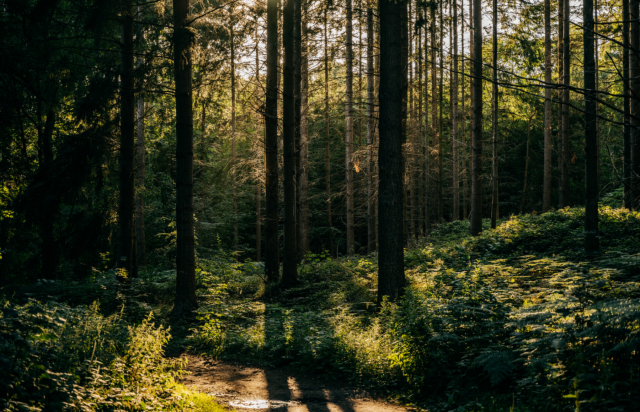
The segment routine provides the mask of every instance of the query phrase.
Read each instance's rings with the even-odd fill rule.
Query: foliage
[[[163,347],[170,337],[168,329],[155,325],[153,315],[149,314],[142,322],[136,325],[126,322],[120,313],[105,317],[99,313],[97,304],[72,308],[63,304],[43,303],[33,300],[21,306],[3,300],[0,316],[0,404],[5,411],[76,410],[119,410],[123,411],[152,410],[221,410],[216,406],[206,406],[208,400],[176,384],[176,379],[182,376],[184,361],[164,358]]]
[[[513,216],[475,239],[467,236],[467,222],[456,222],[437,226],[431,236],[405,253],[406,273],[410,283],[401,302],[392,304],[382,301],[380,311],[375,311],[376,255],[363,258],[329,259],[311,256],[300,270],[301,284],[296,290],[231,294],[225,289],[242,280],[242,266],[201,308],[200,324],[190,337],[190,350],[233,359],[251,359],[268,364],[292,363],[299,367],[340,375],[398,397],[407,403],[425,406],[432,410],[576,410],[632,410],[639,396],[636,379],[640,374],[638,354],[640,318],[640,259],[638,241],[640,234],[640,214],[623,209],[600,208],[602,252],[591,256],[578,247],[582,234],[583,209],[565,209],[540,215]],[[264,302],[254,301],[255,293],[263,293]],[[220,285],[216,279],[213,275],[210,283]]]

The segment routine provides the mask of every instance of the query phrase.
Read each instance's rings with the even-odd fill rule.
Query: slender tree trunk
[[[465,108],[466,97],[465,90],[466,92],[465,83],[465,63],[466,59],[463,52],[462,66],[461,71],[463,75],[462,80],[462,130],[461,139],[462,155],[461,153],[462,161],[463,198],[463,219],[468,220],[468,182],[467,178],[468,170],[467,165],[466,134],[467,114]],[[464,26],[464,0],[463,0],[461,8],[462,13],[461,24],[462,47],[464,52],[464,35],[465,31]],[[470,4],[473,2],[470,0]],[[470,17],[471,19],[471,12]]]
[[[564,48],[563,52],[564,64],[564,80],[562,116],[562,126],[561,149],[562,162],[561,177],[560,203],[559,207],[562,208],[569,206],[569,164],[570,155],[569,136],[570,131],[569,116],[570,91],[569,88],[571,79],[570,54],[570,0],[562,0],[564,3],[564,19],[563,44]]]
[[[347,242],[346,247],[348,256],[354,253],[354,215],[353,164],[352,160],[353,154],[353,119],[352,115],[353,105],[353,92],[352,88],[353,78],[353,70],[352,65],[353,61],[352,42],[352,9],[351,0],[346,0],[346,84],[346,151],[345,165],[346,175],[346,230]]]
[[[424,36],[425,38],[424,45],[424,60],[425,64],[424,75],[424,92],[425,106],[424,119],[425,123],[424,138],[424,181],[424,206],[424,231],[425,235],[428,235],[430,231],[429,186],[430,188],[429,181],[430,176],[429,169],[430,146],[429,143],[429,123],[428,119],[429,113],[429,95],[428,91],[429,77],[429,73],[428,69],[429,65],[429,48],[433,49],[433,37],[431,43],[428,42],[429,34],[430,30],[432,34],[433,25],[429,30],[425,24]],[[430,67],[433,74],[435,66],[432,59]],[[425,20],[427,16],[427,9],[425,6]],[[433,19],[433,11],[432,13],[432,21]]]
[[[585,115],[585,152],[586,156],[585,169],[586,186],[585,227],[585,248],[589,251],[599,250],[598,227],[598,183],[596,117],[596,71],[594,55],[594,37],[593,0],[583,0],[583,25],[584,59]]]
[[[262,237],[261,233],[262,225],[261,196],[262,192],[262,184],[259,169],[256,174],[256,252],[256,262],[260,262],[262,257]],[[255,22],[256,52],[255,56],[256,78],[256,95],[258,95],[260,86],[260,70],[259,47],[259,42],[260,38],[259,33],[259,24],[257,16]],[[261,121],[257,119],[256,130],[256,139],[258,146],[260,143],[263,131],[261,125]],[[258,148],[257,153],[261,152]]]
[[[498,94],[497,71],[497,12],[497,0],[493,0],[493,30],[492,63],[493,67],[492,72],[492,93],[493,91],[492,100],[492,156],[492,199],[491,222],[491,227],[495,230],[498,217],[498,166],[497,151],[498,129]]]
[[[437,183],[438,193],[438,222],[441,223],[444,221],[443,176],[443,127],[444,123],[443,118],[443,90],[444,68],[444,35],[443,30],[444,26],[443,21],[443,1],[439,1],[439,20],[440,33],[439,38],[439,121],[438,123],[439,127],[437,148],[438,154],[438,161],[437,165],[438,169],[438,179]]]
[[[640,59],[638,56],[638,50],[640,50],[640,30],[638,20],[640,17],[638,0],[630,0],[629,20],[630,22],[630,47],[631,49],[629,61],[630,94],[632,95],[630,102],[630,115],[631,119],[630,142],[630,187],[631,191],[630,202],[630,209],[637,210],[640,208],[640,139],[638,128],[640,127],[640,81],[638,78],[640,75]]]
[[[295,94],[295,70],[294,63],[295,9],[297,0],[286,0],[283,16],[283,33],[284,59],[283,86],[283,127],[284,175],[284,213],[285,217],[283,271],[282,284],[287,287],[295,283],[297,276],[297,251],[296,240],[297,236],[296,223],[296,209],[295,148]]]
[[[409,99],[407,148],[405,159],[406,163],[406,183],[405,190],[410,209],[408,224],[408,232],[409,238],[415,238],[415,222],[416,218],[415,195],[416,190],[414,171],[415,118],[413,92],[414,85],[413,72],[413,43],[412,39],[413,35],[413,26],[412,3],[408,2],[408,59],[407,63],[408,73],[408,97]]]
[[[452,76],[453,80],[452,89],[452,111],[451,115],[452,119],[452,176],[453,194],[452,221],[459,220],[459,180],[458,135],[458,29],[457,0],[454,0],[452,5],[453,11],[453,71]]]
[[[431,31],[430,36],[431,40],[430,44],[431,50],[431,69],[432,91],[431,95],[432,99],[432,120],[431,124],[432,128],[432,147],[436,148],[436,154],[437,156],[438,140],[438,123],[437,76],[438,67],[436,59],[438,47],[436,40],[436,19],[435,15],[436,11],[436,5],[431,5]],[[439,201],[436,197],[436,213],[437,213]],[[438,174],[436,169],[435,178],[436,176],[436,188],[437,186]],[[438,214],[435,221],[439,222]],[[439,164],[436,160],[434,167]],[[428,230],[430,232],[430,226]]]
[[[631,188],[630,184],[631,178],[631,161],[630,138],[631,133],[630,120],[630,106],[629,67],[630,53],[629,8],[629,0],[623,0],[623,89],[624,95],[623,104],[624,116],[623,145],[623,168],[624,202],[624,207],[631,209]]]
[[[374,79],[375,75],[374,70],[374,40],[373,9],[368,7],[366,11],[367,25],[367,215],[368,253],[372,253],[376,250],[375,233],[375,215],[373,177],[373,168],[374,168],[372,155],[375,123],[374,122],[375,88]]]
[[[557,149],[558,171],[558,206],[561,207],[560,202],[562,187],[562,173],[563,167],[562,144],[562,128],[563,118],[562,113],[564,105],[564,93],[563,89],[564,79],[564,7],[565,3],[564,0],[558,0],[558,55],[558,102],[557,107],[558,111],[557,116]]]
[[[301,158],[300,154],[301,148],[301,120],[302,110],[301,87],[302,44],[301,23],[302,16],[301,5],[302,0],[295,0],[294,7],[294,49],[293,53],[294,87],[293,91],[294,95],[294,110],[295,126],[294,131],[295,181],[295,207],[296,249],[296,258],[299,262],[304,256],[300,248],[301,240],[300,224],[301,208],[299,192],[301,165]]]
[[[140,93],[137,104],[137,154],[136,177],[136,186],[137,190],[136,197],[136,210],[135,214],[136,226],[136,254],[138,267],[142,269],[146,268],[146,252],[144,210],[145,169],[145,136],[144,119],[146,106],[144,99],[144,95]]]
[[[234,229],[234,250],[238,250],[239,237],[238,222],[237,182],[236,147],[236,98],[235,75],[235,34],[232,20],[229,27],[230,39],[230,55],[231,75],[231,127],[232,149],[232,175],[233,195]]]
[[[121,128],[119,186],[120,190],[119,199],[119,237],[117,259],[117,268],[125,271],[127,273],[118,273],[118,279],[123,282],[127,276],[131,277],[135,275],[136,263],[134,259],[135,252],[134,235],[134,219],[135,187],[134,177],[135,135],[135,108],[134,61],[134,47],[133,43],[134,31],[134,9],[132,0],[127,0],[123,2],[122,17],[121,64]]]
[[[482,104],[482,25],[481,0],[473,0],[474,4],[473,27],[474,34],[473,38],[474,42],[473,79],[473,102],[472,137],[471,147],[472,153],[472,173],[471,177],[472,183],[471,215],[470,224],[470,234],[474,236],[479,234],[482,230]]]
[[[426,177],[423,173],[424,168],[423,166],[424,158],[422,154],[424,151],[424,141],[426,130],[423,125],[424,116],[423,111],[423,102],[424,98],[423,91],[423,82],[422,75],[423,71],[422,36],[422,26],[419,26],[417,34],[417,41],[418,45],[417,52],[417,65],[418,71],[417,75],[418,89],[418,110],[416,114],[416,118],[419,125],[416,140],[416,148],[415,152],[416,160],[416,185],[418,185],[418,192],[416,197],[416,201],[419,211],[418,223],[416,226],[420,237],[424,236],[424,200],[425,196],[423,179]],[[422,20],[422,13],[420,12],[417,17]],[[426,89],[426,81],[425,86]]]
[[[544,117],[544,154],[543,177],[543,201],[542,212],[544,213],[549,211],[551,207],[551,196],[552,170],[551,166],[552,160],[551,118],[551,85],[551,40],[550,33],[551,29],[550,14],[550,0],[544,0],[544,7],[545,41],[545,94]],[[521,214],[524,203],[524,191],[523,193],[523,203],[521,206]]]
[[[325,121],[325,176],[327,203],[327,219],[329,230],[329,251],[331,255],[337,256],[337,251],[334,247],[332,221],[331,198],[331,168],[330,145],[330,125],[329,88],[329,78],[328,74],[329,70],[328,43],[327,14],[327,10],[325,7],[324,14],[324,73],[325,101],[325,114],[324,112]]]
[[[188,26],[189,19],[189,0],[173,0],[174,12],[174,67],[176,110],[176,219],[177,241],[176,264],[177,268],[176,285],[176,297],[173,312],[176,317],[197,308],[197,301],[195,291],[195,264],[194,241],[193,198],[193,149],[192,72],[191,49],[194,40],[193,34]]]
[[[520,214],[524,213],[523,212],[525,203],[527,186],[528,184],[528,173],[530,157],[529,155],[530,149],[530,135],[531,123],[532,119],[535,115],[535,112],[529,117],[528,122],[527,131],[526,152],[525,167],[524,182],[520,207]],[[545,115],[545,125],[548,119]],[[544,3],[548,5],[548,0]],[[547,109],[545,108],[545,113]],[[546,100],[547,103],[549,100]]]
[[[408,116],[408,81],[409,49],[409,41],[408,28],[409,20],[407,7],[403,7],[401,13],[401,40],[402,78],[401,92],[402,94],[402,139],[403,146],[407,142]],[[408,238],[407,195],[406,190],[408,185],[403,186],[405,190],[402,194],[403,204],[402,210],[403,214],[403,236],[406,242]],[[403,184],[407,179],[407,153],[403,150],[402,162],[403,178]]]
[[[265,217],[265,273],[268,282],[273,283],[277,282],[279,278],[279,248],[278,223],[278,86],[278,0],[267,0],[267,50],[266,63],[267,67],[266,82],[265,117],[265,200],[266,204]]]
[[[304,258],[309,251],[309,209],[308,186],[308,174],[309,170],[308,159],[308,146],[309,142],[308,123],[308,96],[309,92],[308,81],[308,57],[307,34],[307,1],[303,0],[303,5],[301,25],[301,103],[300,126],[300,147],[299,151],[300,167],[298,171],[298,196],[300,208],[299,211],[299,242],[300,258]]]
[[[380,133],[379,148],[379,229],[384,235],[380,237],[378,287],[378,306],[386,299],[394,300],[404,293],[405,282],[403,249],[404,245],[402,200],[403,188],[402,135],[402,88],[405,81],[402,76],[404,60],[402,58],[402,16],[406,7],[406,3],[386,1],[379,1],[380,32],[380,118],[379,129]]]

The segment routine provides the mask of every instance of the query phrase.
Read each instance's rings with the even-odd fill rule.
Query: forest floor
[[[190,373],[183,378],[182,383],[195,390],[214,396],[219,403],[239,411],[258,411],[280,410],[292,412],[398,412],[410,410],[395,404],[379,399],[364,391],[353,387],[343,380],[329,380],[324,376],[298,370],[289,366],[276,368],[272,367],[254,367],[237,363],[211,360],[195,356],[188,356],[187,371]]]

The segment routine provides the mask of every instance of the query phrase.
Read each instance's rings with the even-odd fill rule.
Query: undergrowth
[[[582,248],[584,210],[569,208],[540,215],[514,216],[474,238],[468,236],[468,222],[457,222],[440,225],[427,237],[406,250],[405,262],[408,285],[404,298],[395,304],[381,302],[382,310],[376,312],[377,256],[332,259],[325,255],[309,255],[299,271],[300,286],[284,291],[263,287],[259,267],[251,263],[235,263],[231,256],[209,261],[201,278],[201,305],[198,325],[187,342],[191,351],[218,357],[275,365],[286,364],[347,378],[430,411],[568,411],[635,410],[639,396],[640,359],[638,354],[640,315],[640,214],[606,207],[600,209],[601,253],[590,256]]]

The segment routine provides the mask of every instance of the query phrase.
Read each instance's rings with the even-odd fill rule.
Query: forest
[[[240,411],[244,410],[426,412],[636,411],[640,395],[640,0],[0,0],[0,411]]]

